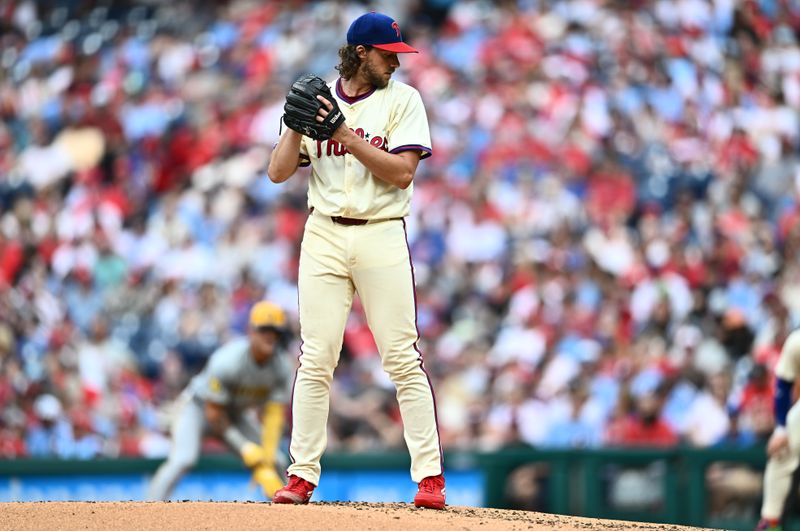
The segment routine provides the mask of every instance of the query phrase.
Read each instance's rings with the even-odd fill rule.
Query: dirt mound
[[[313,503],[307,506],[288,506],[265,503],[198,502],[41,502],[37,503],[0,503],[0,528],[19,530],[57,529],[62,530],[94,529],[143,531],[168,529],[221,530],[339,530],[344,529],[394,531],[407,531],[415,529],[466,530],[642,530],[675,531],[697,529],[683,526],[628,522],[560,516],[541,513],[467,507],[449,507],[443,511],[418,509],[409,504],[395,503]]]

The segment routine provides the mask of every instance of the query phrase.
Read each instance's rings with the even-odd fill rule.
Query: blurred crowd
[[[755,445],[772,432],[772,370],[786,334],[800,323],[800,6],[797,0],[569,0],[361,2],[349,1],[124,2],[0,0],[0,457],[166,455],[171,404],[215,348],[244,331],[249,305],[265,297],[285,307],[296,322],[296,267],[306,210],[306,171],[280,186],[270,183],[265,170],[279,127],[286,88],[307,70],[332,79],[349,22],[370,8],[392,15],[420,54],[403,56],[396,76],[418,88],[425,101],[433,136],[433,157],[419,164],[408,235],[416,271],[420,347],[436,391],[444,447],[488,450],[517,445],[544,447]],[[329,449],[362,450],[402,447],[402,428],[392,386],[382,371],[375,346],[356,300],[333,387]],[[297,358],[297,340],[286,355]]]

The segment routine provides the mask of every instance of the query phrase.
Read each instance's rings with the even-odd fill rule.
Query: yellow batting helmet
[[[255,329],[264,328],[272,328],[281,332],[285,330],[287,322],[286,314],[280,307],[273,303],[268,301],[260,301],[253,306],[250,312],[250,317],[249,322],[251,327]]]

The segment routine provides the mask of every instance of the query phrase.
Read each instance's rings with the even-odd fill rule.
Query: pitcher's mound
[[[442,511],[418,509],[409,504],[395,503],[312,503],[306,506],[291,506],[266,503],[189,502],[39,502],[0,504],[0,528],[20,530],[56,529],[61,530],[131,530],[138,531],[176,529],[220,531],[225,530],[351,530],[407,531],[417,529],[436,530],[535,530],[639,530],[678,531],[696,529],[677,525],[628,522],[561,516],[531,512],[465,507],[449,507]]]

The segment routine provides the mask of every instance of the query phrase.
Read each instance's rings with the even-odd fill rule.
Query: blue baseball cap
[[[416,49],[403,42],[399,26],[391,17],[375,12],[369,12],[355,19],[350,26],[347,33],[347,44],[352,45],[368,45],[380,49],[396,53],[419,53]]]

